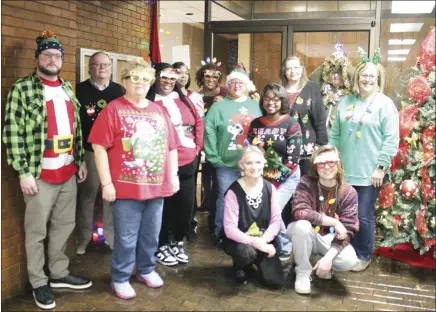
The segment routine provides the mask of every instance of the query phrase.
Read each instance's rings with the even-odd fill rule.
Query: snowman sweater
[[[92,146],[88,141],[89,134],[96,119],[104,107],[113,100],[120,97],[124,94],[123,88],[117,83],[110,81],[109,85],[104,90],[100,90],[93,86],[89,79],[80,83],[76,87],[76,96],[81,104],[80,115],[83,137],[83,146],[86,151],[93,151]]]

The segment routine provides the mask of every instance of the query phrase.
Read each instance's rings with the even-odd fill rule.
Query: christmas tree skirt
[[[436,260],[433,256],[434,252],[434,246],[429,251],[422,255],[418,252],[414,250],[412,244],[398,244],[395,248],[389,247],[380,247],[376,249],[373,253],[384,257],[406,263],[413,266],[418,267],[423,267],[435,270],[436,268]]]

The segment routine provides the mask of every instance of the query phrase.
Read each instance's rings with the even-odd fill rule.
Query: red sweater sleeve
[[[311,182],[307,176],[304,176],[300,181],[293,196],[292,207],[292,212],[294,219],[299,220],[306,220],[313,224],[317,225],[321,225],[322,221],[322,214],[316,211],[316,202],[315,195],[316,193],[315,184]]]

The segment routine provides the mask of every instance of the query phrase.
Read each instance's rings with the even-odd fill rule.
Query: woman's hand
[[[268,244],[264,238],[260,237],[256,237],[253,239],[253,243],[252,245],[255,249],[259,249],[258,250],[268,254],[268,257],[272,257],[275,255],[276,251],[275,247],[271,244]]]
[[[172,189],[173,193],[174,194],[178,192],[180,188],[180,183],[178,175],[173,175],[171,178]]]
[[[332,260],[328,257],[325,256],[319,260],[316,264],[313,269],[316,273],[318,276],[324,276],[328,274],[331,270],[332,264]]]
[[[102,195],[103,199],[109,202],[114,202],[116,198],[116,191],[114,187],[113,182],[102,187]]]
[[[347,230],[342,223],[338,220],[335,226],[334,225],[336,235],[335,235],[337,239],[342,240],[344,240],[347,236]]]
[[[372,185],[377,188],[377,187],[381,187],[383,184],[383,179],[385,175],[385,171],[384,169],[376,168],[373,173],[372,176]]]

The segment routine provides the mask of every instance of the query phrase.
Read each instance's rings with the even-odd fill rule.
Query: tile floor
[[[233,281],[230,258],[212,245],[212,237],[206,230],[206,214],[200,214],[200,225],[199,236],[195,243],[186,244],[191,260],[189,264],[170,267],[156,266],[166,283],[162,289],[149,289],[132,278],[132,284],[138,294],[134,300],[124,301],[114,296],[109,290],[111,251],[96,245],[89,246],[87,254],[72,259],[70,268],[73,273],[82,274],[91,278],[94,284],[91,289],[83,291],[53,291],[56,299],[56,311],[143,311],[152,310],[183,311],[206,310],[215,311],[221,310],[230,311],[387,311],[435,311],[435,283],[436,271],[413,267],[384,258],[374,257],[371,266],[363,273],[338,273],[329,281],[313,278],[311,294],[306,296],[295,294],[293,287],[295,277],[292,273],[290,262],[285,263],[287,285],[282,290],[268,290],[258,283],[253,275],[248,285],[237,286]],[[10,300],[2,305],[2,311],[32,311],[39,310],[34,303],[31,293]]]

